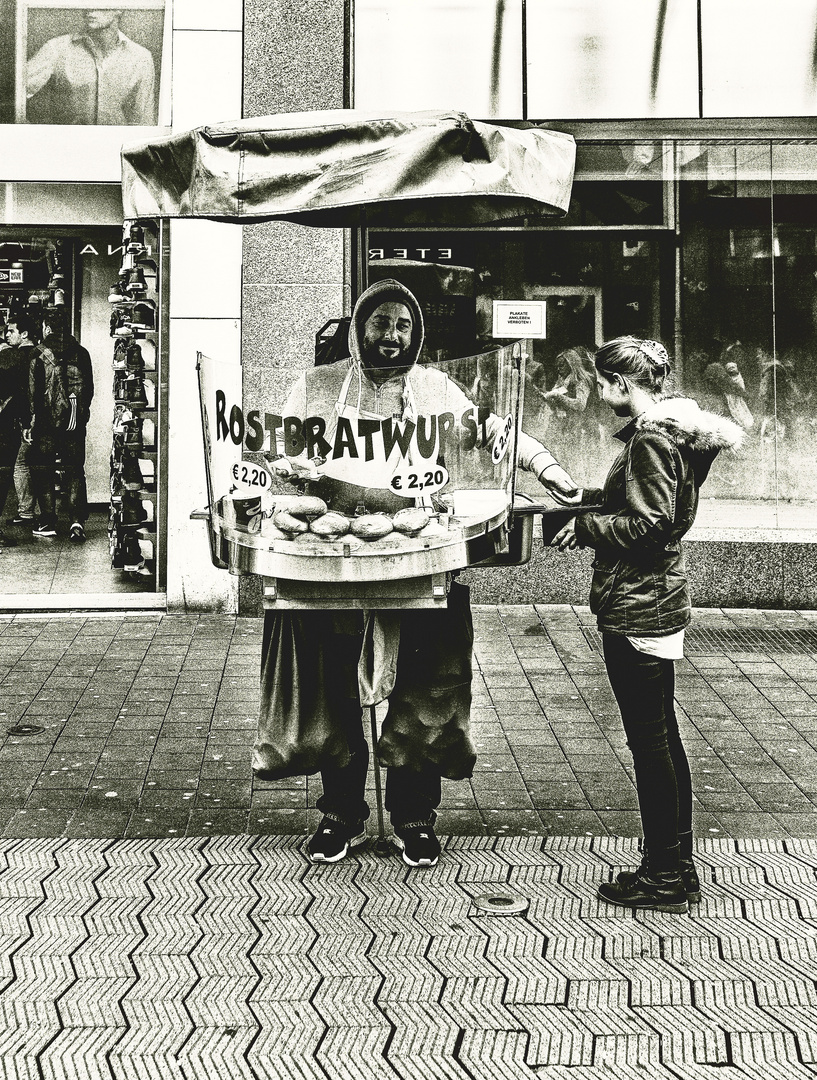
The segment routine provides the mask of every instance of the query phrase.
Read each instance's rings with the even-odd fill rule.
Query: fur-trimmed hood
[[[661,398],[630,423],[635,430],[663,432],[675,440],[679,445],[688,447],[693,451],[714,455],[722,450],[739,448],[745,435],[743,429],[731,420],[700,408],[694,399],[681,397]],[[628,424],[621,434],[627,439],[632,433]]]

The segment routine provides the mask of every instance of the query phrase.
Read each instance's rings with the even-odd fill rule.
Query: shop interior
[[[55,537],[34,534],[39,508],[26,506],[26,463],[19,458],[5,507],[0,508],[0,529],[16,543],[0,551],[0,592],[6,596],[82,595],[86,597],[155,593],[160,586],[160,533],[157,519],[159,483],[159,353],[157,347],[158,274],[156,234],[149,226],[132,229],[127,224],[123,235],[122,227],[7,227],[0,230],[0,323],[7,324],[21,314],[32,319],[37,337],[50,314],[60,310],[73,336],[91,355],[94,390],[85,437],[85,481],[89,514],[83,543],[71,539],[64,470],[58,452],[54,477],[58,519]]]
[[[767,142],[596,144],[580,146],[570,213],[560,224],[536,218],[479,230],[377,231],[367,237],[369,279],[394,276],[414,290],[428,314],[427,359],[439,360],[491,347],[493,300],[546,300],[547,337],[529,342],[522,428],[545,443],[583,485],[601,483],[618,446],[612,436],[619,423],[596,396],[591,352],[602,341],[625,333],[663,341],[673,360],[672,392],[693,396],[701,406],[737,421],[747,433],[740,455],[720,458],[707,483],[701,520],[713,526],[807,527],[817,500],[817,428],[814,371],[817,346],[817,155],[812,144],[781,146]]]

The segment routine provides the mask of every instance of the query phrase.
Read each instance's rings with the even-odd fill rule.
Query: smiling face
[[[411,346],[413,325],[413,319],[407,306],[398,302],[385,302],[376,308],[366,321],[363,328],[363,338],[361,352],[365,365],[370,368],[398,368],[408,366],[407,355]]]

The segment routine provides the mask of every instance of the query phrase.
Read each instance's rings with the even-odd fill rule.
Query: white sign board
[[[492,337],[501,339],[546,338],[546,300],[493,300],[493,322]]]

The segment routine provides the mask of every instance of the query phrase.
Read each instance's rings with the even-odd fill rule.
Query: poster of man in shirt
[[[16,121],[20,123],[85,125],[152,126],[158,123],[157,104],[161,71],[165,0],[125,0],[102,6],[91,0],[19,0],[18,15]]]

